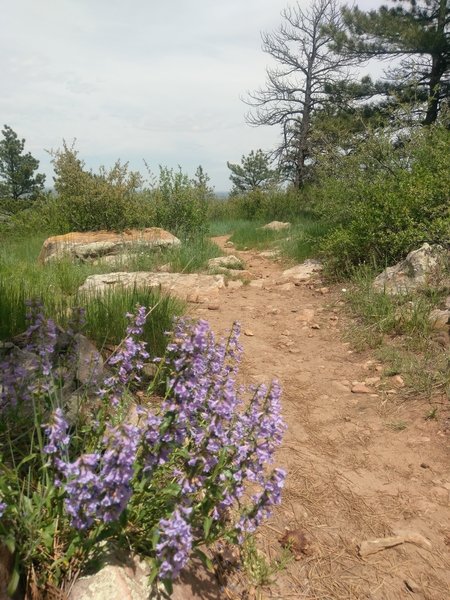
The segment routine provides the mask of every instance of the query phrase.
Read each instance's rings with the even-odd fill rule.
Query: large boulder
[[[79,289],[80,293],[89,294],[101,294],[114,289],[129,289],[138,288],[159,290],[164,293],[170,294],[189,302],[200,303],[209,302],[217,297],[220,289],[225,287],[223,275],[190,274],[157,272],[118,272],[114,273],[90,275]]]
[[[118,255],[124,252],[139,251],[180,245],[180,241],[177,237],[162,229],[154,227],[140,230],[129,230],[119,233],[107,231],[87,232],[74,232],[48,238],[44,243],[38,258],[41,263],[65,257],[81,260],[97,259],[105,256]]]
[[[373,288],[379,292],[384,292],[389,295],[404,294],[426,286],[440,287],[450,284],[450,251],[439,245],[432,245],[425,243],[422,247],[409,253],[404,260],[391,267],[386,268],[381,274],[376,277],[373,283]]]

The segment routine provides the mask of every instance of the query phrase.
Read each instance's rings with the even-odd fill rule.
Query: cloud
[[[239,97],[264,83],[267,58],[261,51],[260,30],[273,30],[281,23],[280,14],[286,0],[229,0],[225,3],[206,0],[131,0],[128,4],[118,0],[19,0],[5,4],[2,10],[2,38],[0,42],[0,66],[3,88],[0,105],[3,120],[28,141],[26,146],[41,162],[41,168],[51,177],[50,159],[43,149],[58,147],[63,139],[77,138],[81,157],[92,167],[113,162],[117,158],[130,161],[133,167],[142,169],[142,158],[148,159],[154,169],[160,163],[192,169],[200,163],[210,175],[217,191],[229,188],[227,161],[239,161],[241,155],[259,147],[267,149],[275,144],[279,131],[271,128],[251,128],[245,124],[246,107]]]

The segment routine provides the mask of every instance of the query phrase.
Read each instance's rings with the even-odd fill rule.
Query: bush
[[[115,231],[121,231],[127,228],[143,226],[141,213],[150,210],[149,206],[142,206],[144,198],[137,193],[144,183],[140,174],[129,170],[128,163],[123,164],[119,161],[109,170],[101,166],[97,174],[86,170],[84,162],[79,159],[77,151],[64,142],[63,149],[52,152],[55,175],[55,189],[57,196],[55,209],[57,224],[55,228],[59,231],[91,231],[105,229]]]
[[[351,273],[352,266],[363,263],[377,264],[383,266],[394,263],[425,242],[447,244],[450,239],[450,204],[449,200],[450,176],[449,131],[444,125],[438,124],[432,127],[412,131],[408,140],[397,148],[392,142],[392,132],[387,131],[374,133],[361,143],[354,153],[344,157],[335,157],[333,161],[323,164],[321,184],[316,190],[321,202],[321,210],[323,217],[335,226],[323,242],[322,248],[330,272],[341,275]]]
[[[159,181],[157,186],[148,193],[155,208],[155,223],[159,226],[170,231],[185,240],[190,240],[204,236],[207,232],[207,224],[208,204],[212,197],[212,191],[208,186],[208,178],[200,167],[197,170],[195,178],[191,179],[179,169],[175,171],[166,167],[160,167]]]
[[[140,307],[130,317],[125,339],[107,361],[109,372],[100,384],[97,395],[101,404],[93,422],[86,405],[70,426],[65,417],[58,365],[54,364],[56,327],[35,304],[29,315],[30,325],[25,336],[28,351],[35,356],[26,384],[13,361],[4,360],[1,403],[0,540],[14,552],[14,571],[8,592],[12,595],[22,581],[30,597],[47,597],[53,589],[68,588],[73,577],[99,556],[107,541],[145,556],[152,566],[152,578],[160,577],[170,592],[171,582],[194,554],[205,560],[201,547],[222,538],[240,542],[269,514],[271,506],[279,503],[285,475],[281,469],[266,470],[285,430],[280,416],[279,385],[252,387],[250,402],[245,403],[235,382],[241,353],[238,341],[239,329],[235,324],[227,341],[216,342],[206,322],[177,321],[165,358],[159,360],[158,382],[166,387],[161,405],[139,405],[137,425],[127,423],[131,393],[139,386],[140,372],[149,355],[140,337],[146,320],[146,308]],[[253,496],[247,494],[248,483]]]

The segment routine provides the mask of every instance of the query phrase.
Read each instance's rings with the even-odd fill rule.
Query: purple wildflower
[[[190,525],[187,521],[185,517],[189,515],[190,510],[182,509],[180,510],[176,509],[168,520],[162,519],[159,522],[159,527],[160,537],[156,549],[157,558],[161,561],[159,572],[159,576],[163,579],[175,579],[187,562],[192,548],[193,538]]]
[[[125,509],[132,494],[131,482],[133,477],[136,454],[140,441],[140,433],[137,427],[131,425],[123,424],[117,427],[108,426],[107,431],[103,439],[103,445],[105,449],[103,453],[84,454],[72,463],[62,464],[61,469],[66,478],[65,489],[67,494],[66,503],[66,510],[71,517],[72,523],[77,529],[85,529],[91,526],[95,519],[99,519],[106,523],[117,520]]]
[[[5,511],[7,507],[7,504],[3,502],[0,502],[0,518],[3,517]]]
[[[44,446],[43,450],[46,454],[53,455],[63,450],[67,449],[70,439],[68,432],[68,424],[64,417],[62,409],[58,407],[52,414],[51,419],[49,424],[45,425],[45,433],[48,438],[47,446]]]
[[[109,358],[107,363],[114,367],[115,373],[104,380],[103,385],[97,394],[102,398],[108,398],[111,403],[114,407],[118,406],[122,397],[125,387],[135,381],[140,381],[139,371],[143,368],[143,361],[150,356],[146,350],[146,343],[138,339],[143,334],[143,328],[146,321],[146,308],[138,305],[135,315],[128,313],[129,324],[126,331],[126,336],[116,353]]]
[[[27,315],[28,327],[25,333],[27,340],[26,349],[38,356],[38,367],[42,375],[48,378],[51,374],[52,365],[52,361],[56,340],[56,327],[54,321],[45,317],[43,313],[43,307],[41,301],[31,301],[27,303],[28,308]]]

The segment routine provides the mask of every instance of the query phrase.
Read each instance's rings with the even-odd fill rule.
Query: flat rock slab
[[[322,264],[318,261],[313,259],[309,259],[302,263],[284,271],[280,279],[277,283],[282,284],[289,282],[295,283],[299,283],[305,281],[309,281],[314,275],[322,270]]]
[[[139,230],[129,230],[119,233],[107,231],[87,232],[74,232],[48,238],[44,243],[38,258],[39,262],[44,263],[66,257],[81,260],[95,259],[103,256],[120,254],[125,251],[161,248],[180,245],[181,241],[177,237],[162,229],[156,227]]]
[[[131,289],[135,288],[146,289],[155,289],[193,303],[208,303],[217,298],[220,289],[225,288],[224,275],[187,274],[179,273],[131,272],[117,272],[106,274],[90,275],[79,289],[79,293],[84,293],[89,295],[106,293],[115,289]]]

